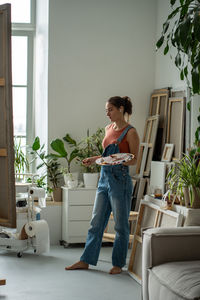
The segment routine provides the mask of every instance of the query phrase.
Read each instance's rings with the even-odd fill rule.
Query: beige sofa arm
[[[148,269],[154,266],[162,264],[166,262],[176,261],[199,260],[200,258],[200,227],[193,227],[188,227],[164,228],[159,228],[149,229],[145,231],[143,235],[142,256],[142,288],[143,300],[148,300]]]

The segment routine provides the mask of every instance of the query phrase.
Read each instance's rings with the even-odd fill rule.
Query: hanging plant
[[[161,36],[156,44],[157,49],[158,49],[164,46],[163,52],[165,56],[170,51],[173,46],[177,51],[174,60],[175,65],[179,69],[180,73],[180,79],[183,80],[185,79],[188,86],[190,90],[193,95],[197,94],[200,95],[200,0],[170,0],[171,8],[171,12],[164,23]],[[195,143],[196,147],[195,152],[200,153],[200,114],[197,118],[198,124],[195,134]],[[190,111],[190,102],[187,107]]]

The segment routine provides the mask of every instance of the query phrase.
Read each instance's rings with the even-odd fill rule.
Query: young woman
[[[129,97],[122,97],[116,96],[110,98],[106,103],[106,113],[112,123],[105,128],[105,136],[103,142],[104,151],[102,156],[107,156],[116,153],[131,153],[135,156],[133,159],[123,164],[111,166],[102,166],[92,215],[91,226],[89,229],[84,251],[79,261],[72,265],[65,268],[67,270],[84,269],[88,269],[90,265],[96,265],[99,257],[103,234],[108,222],[111,212],[113,213],[116,234],[112,254],[112,264],[113,266],[109,273],[112,274],[117,274],[121,273],[122,269],[126,262],[129,239],[129,224],[128,220],[131,206],[131,201],[133,188],[128,166],[136,163],[139,145],[139,138],[136,129],[130,125],[126,119],[126,115],[128,118],[132,113],[132,104]],[[83,164],[88,166],[94,163],[98,157],[96,156],[83,160]]]

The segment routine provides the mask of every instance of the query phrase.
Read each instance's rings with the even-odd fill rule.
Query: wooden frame
[[[180,160],[182,156],[183,151],[184,151],[183,147],[184,133],[184,126],[185,106],[185,98],[170,98],[169,101],[168,119],[167,136],[167,143],[172,144],[174,144],[174,155],[171,160]]]
[[[13,136],[12,93],[11,59],[11,4],[5,4],[0,6],[0,226],[16,228],[16,206],[15,187],[14,164],[14,147]]]
[[[154,227],[177,227],[182,225],[183,217],[182,215],[176,212],[167,210],[163,210],[158,206],[150,202],[151,201],[142,200],[140,206],[139,213],[133,240],[133,245],[129,262],[128,269],[129,275],[135,279],[139,283],[141,283],[142,271],[142,232],[146,229]]]
[[[165,144],[161,160],[163,162],[169,162],[171,161],[174,148],[174,144]]]
[[[168,108],[169,94],[169,90],[167,89],[161,89],[159,90],[154,90],[154,91],[151,96],[149,110],[149,116],[155,115],[159,115],[159,120],[157,138],[158,138],[156,142],[156,151],[155,155],[156,159],[160,160],[162,151],[163,150],[166,138],[167,130],[167,116]]]
[[[150,165],[152,160],[155,144],[158,126],[159,120],[159,115],[155,115],[155,116],[148,117],[145,123],[144,133],[142,141],[140,144],[139,154],[138,157],[136,169],[136,174],[140,174],[140,177],[147,176],[149,176],[150,170]],[[144,158],[143,156],[144,153]],[[143,168],[144,170],[141,169]]]
[[[134,211],[130,211],[129,219],[130,225],[129,243],[129,245],[130,247],[133,241],[134,222],[137,220],[138,214],[138,212]],[[103,242],[114,242],[115,238],[115,233],[110,233],[106,230],[108,230],[108,224],[104,232],[103,237]],[[111,213],[109,221],[112,220],[114,220],[113,215],[113,213]]]

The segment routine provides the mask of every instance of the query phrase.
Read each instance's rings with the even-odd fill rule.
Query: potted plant
[[[98,156],[102,155],[103,152],[102,141],[104,137],[104,129],[102,128],[98,128],[96,132],[90,136],[89,133],[89,128],[87,131],[87,137],[80,142],[78,156],[80,161],[84,160],[86,158],[94,156]],[[83,178],[85,187],[92,188],[97,186],[98,178],[99,176],[100,166],[96,164],[93,164],[87,167],[82,164],[83,170],[84,170],[83,174]]]
[[[61,173],[60,174],[59,168],[60,170],[60,165],[55,157],[50,154],[47,155],[44,149],[44,143],[41,147],[39,137],[36,137],[33,143],[32,148],[31,154],[35,154],[35,158],[40,158],[41,162],[37,167],[37,169],[41,169],[41,168],[45,167],[45,174],[43,174],[43,176],[47,176],[47,174],[51,185],[50,188],[52,189],[54,202],[55,201],[61,201],[61,189],[59,186],[59,181]]]
[[[72,182],[76,183],[74,186],[74,187],[78,185],[78,172],[71,172],[71,165],[72,161],[76,159],[78,156],[79,149],[78,148],[77,142],[73,139],[71,137],[69,134],[66,134],[64,138],[63,136],[63,140],[73,149],[70,153],[66,150],[64,143],[61,139],[56,139],[51,142],[50,145],[53,150],[59,154],[51,154],[51,157],[59,158],[63,158],[65,159],[67,163],[67,167],[63,168],[60,170],[64,177],[65,185],[68,186],[68,182],[74,181]]]
[[[20,175],[27,172],[29,171],[29,169],[30,165],[27,157],[25,151],[23,151],[23,147],[21,144],[21,139],[18,139],[18,142],[16,137],[14,140],[14,147],[15,159],[14,163],[15,167],[16,180],[20,180],[19,181],[23,179],[23,175]]]
[[[184,154],[183,158],[178,162],[175,163],[175,165],[168,174],[167,176],[167,180],[171,187],[173,187],[173,193],[175,196],[178,195],[184,196],[185,205],[189,207],[189,206],[193,208],[200,208],[200,162],[194,157]]]

